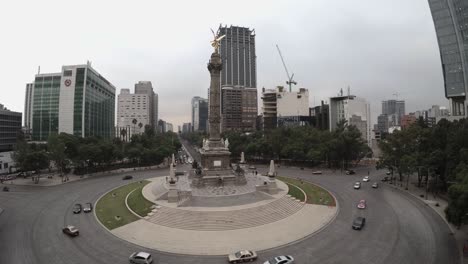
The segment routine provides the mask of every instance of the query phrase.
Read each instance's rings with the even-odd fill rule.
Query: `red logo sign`
[[[66,79],[64,83],[67,87],[71,85],[71,80],[70,79]]]

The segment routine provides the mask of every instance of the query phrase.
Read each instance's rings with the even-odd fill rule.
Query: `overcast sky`
[[[159,117],[177,126],[190,121],[190,101],[193,96],[206,96],[210,80],[206,65],[212,51],[210,27],[216,29],[220,23],[254,28],[256,32],[258,90],[284,85],[287,78],[275,46],[279,44],[290,72],[294,72],[298,87],[309,88],[311,106],[337,94],[341,88],[351,87],[351,93],[370,100],[373,120],[381,113],[381,100],[396,98],[393,94],[398,93],[400,99],[405,99],[407,112],[429,108],[432,104],[449,105],[444,96],[440,59],[434,27],[427,0],[334,0],[274,1],[270,0],[194,1],[121,1],[83,0],[77,1],[18,0],[0,2],[0,102],[12,110],[23,112],[25,84],[32,81],[40,64],[42,73],[60,71],[62,65],[83,64],[90,60],[94,68],[118,88],[132,88],[138,80],[150,80],[159,96]]]

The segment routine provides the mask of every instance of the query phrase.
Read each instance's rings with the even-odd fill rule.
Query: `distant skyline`
[[[279,45],[290,71],[295,73],[296,90],[302,87],[309,89],[311,107],[338,94],[342,87],[345,93],[349,84],[352,94],[365,98],[370,102],[373,124],[381,111],[381,101],[396,98],[393,94],[399,93],[398,99],[405,100],[407,112],[429,108],[434,104],[449,106],[445,96],[440,58],[434,26],[427,0],[371,0],[351,1],[347,0],[281,1],[238,1],[233,5],[226,1],[82,1],[73,3],[61,1],[13,1],[0,4],[0,22],[3,26],[0,48],[1,70],[0,103],[14,111],[24,112],[26,82],[32,82],[39,66],[42,72],[59,72],[62,65],[84,64],[89,60],[94,68],[118,88],[116,97],[122,88],[132,88],[139,81],[151,81],[160,101],[159,116],[176,127],[191,120],[191,98],[196,95],[206,98],[209,85],[209,72],[205,68],[212,50],[209,42],[212,37],[210,28],[217,29],[220,23],[255,28],[257,61],[257,90],[284,85],[287,78],[275,45]]]

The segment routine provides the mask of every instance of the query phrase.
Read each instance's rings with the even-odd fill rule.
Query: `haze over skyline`
[[[399,98],[406,100],[406,112],[430,108],[434,104],[449,106],[444,96],[442,70],[434,27],[427,0],[373,0],[353,1],[339,0],[331,2],[326,0],[306,1],[208,1],[98,1],[79,1],[73,5],[62,1],[17,1],[0,4],[0,23],[4,25],[0,55],[2,59],[0,80],[2,81],[0,103],[15,111],[24,112],[24,96],[26,83],[32,82],[39,66],[43,73],[60,71],[62,65],[84,64],[89,60],[94,68],[117,87],[116,97],[122,88],[132,88],[140,80],[150,80],[159,96],[159,117],[173,124],[175,129],[184,122],[190,122],[190,101],[193,96],[206,97],[210,79],[206,66],[212,49],[209,43],[212,37],[210,28],[217,29],[220,23],[254,28],[256,33],[257,71],[258,90],[284,85],[287,78],[275,46],[279,44],[290,72],[294,73],[298,85],[293,89],[309,88],[311,106],[317,105],[350,86],[352,94],[367,99],[371,104],[373,123],[381,111],[381,101],[396,98],[392,94],[399,93]]]

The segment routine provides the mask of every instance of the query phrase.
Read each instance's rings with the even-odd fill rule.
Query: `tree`
[[[55,166],[58,170],[60,172],[60,176],[62,176],[64,171],[65,171],[69,162],[68,161],[66,154],[65,155],[66,148],[65,144],[61,139],[56,133],[53,133],[49,136],[47,145],[48,149],[49,158],[54,162]]]

